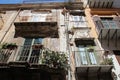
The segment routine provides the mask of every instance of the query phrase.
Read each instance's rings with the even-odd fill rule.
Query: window
[[[86,24],[85,16],[72,16],[72,20],[74,28],[75,27],[87,27],[87,22]]]
[[[51,18],[51,14],[49,13],[41,13],[37,14],[39,13],[34,14],[36,13],[32,14],[32,18],[31,21],[38,22],[44,22],[50,19]],[[48,18],[48,16],[49,16],[49,17]]]
[[[103,25],[103,28],[117,28],[116,22],[112,19],[114,18],[108,17],[101,17],[101,21]]]
[[[90,46],[85,47],[83,46],[79,46],[78,48],[79,50],[81,62],[81,64],[86,65],[91,64],[92,65],[96,65],[97,64],[97,60],[96,60],[94,48],[88,47]],[[92,45],[92,47],[93,47],[93,46]]]
[[[33,50],[32,45],[37,44],[42,44],[42,38],[35,38],[37,39],[31,38],[32,39],[26,38],[24,44],[22,48],[21,46],[21,51],[20,52],[17,60],[20,61],[27,61],[31,63],[38,63],[39,62],[39,58],[41,51],[40,49],[34,49]]]

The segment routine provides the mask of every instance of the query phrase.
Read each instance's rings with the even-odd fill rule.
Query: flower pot
[[[7,43],[3,44],[2,48],[4,49],[8,49],[12,50],[18,47],[17,46],[17,45],[13,43]]]
[[[95,51],[93,50],[95,49],[89,49],[86,51],[91,52]]]
[[[43,48],[43,45],[41,44],[36,44],[31,47],[35,50],[38,50]]]

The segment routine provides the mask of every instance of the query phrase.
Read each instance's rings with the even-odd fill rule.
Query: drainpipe
[[[22,9],[19,9],[15,17],[12,22],[11,22],[9,27],[5,32],[5,33],[0,41],[0,45],[4,39],[6,35],[10,29],[15,20],[19,14],[21,10]]]
[[[65,13],[64,18],[65,24],[64,22],[65,26],[66,38],[66,46],[67,44],[66,48],[68,56],[68,63],[70,67],[68,70],[68,80],[71,80],[71,64],[70,53],[69,40],[68,28],[69,26],[68,27],[69,23],[69,13],[64,7]]]

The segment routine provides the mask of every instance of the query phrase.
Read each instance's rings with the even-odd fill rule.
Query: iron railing
[[[73,52],[75,53],[75,62],[77,67],[83,65],[98,65],[96,66],[101,65],[112,65],[112,60],[106,57],[105,57],[104,53],[106,52],[102,50],[95,50],[93,51],[77,51]]]
[[[16,49],[0,49],[0,63],[6,63],[13,60],[15,56],[16,52]]]
[[[42,64],[42,60],[43,60],[46,54],[46,51],[51,52],[52,52],[52,51],[46,48],[42,48],[44,47],[40,45],[35,45],[31,46],[18,46],[17,48],[11,49],[0,49],[0,63],[4,63],[15,62],[27,62],[31,64]],[[61,51],[57,52],[57,53],[62,54],[64,54],[64,52],[59,52]]]

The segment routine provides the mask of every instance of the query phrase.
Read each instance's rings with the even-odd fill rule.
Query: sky
[[[22,3],[24,1],[22,0],[0,0],[0,4],[11,4]]]
[[[24,2],[34,3],[38,3],[39,1],[39,3],[44,2],[64,2],[66,0],[0,0],[0,4],[18,4],[18,3],[22,4]]]

